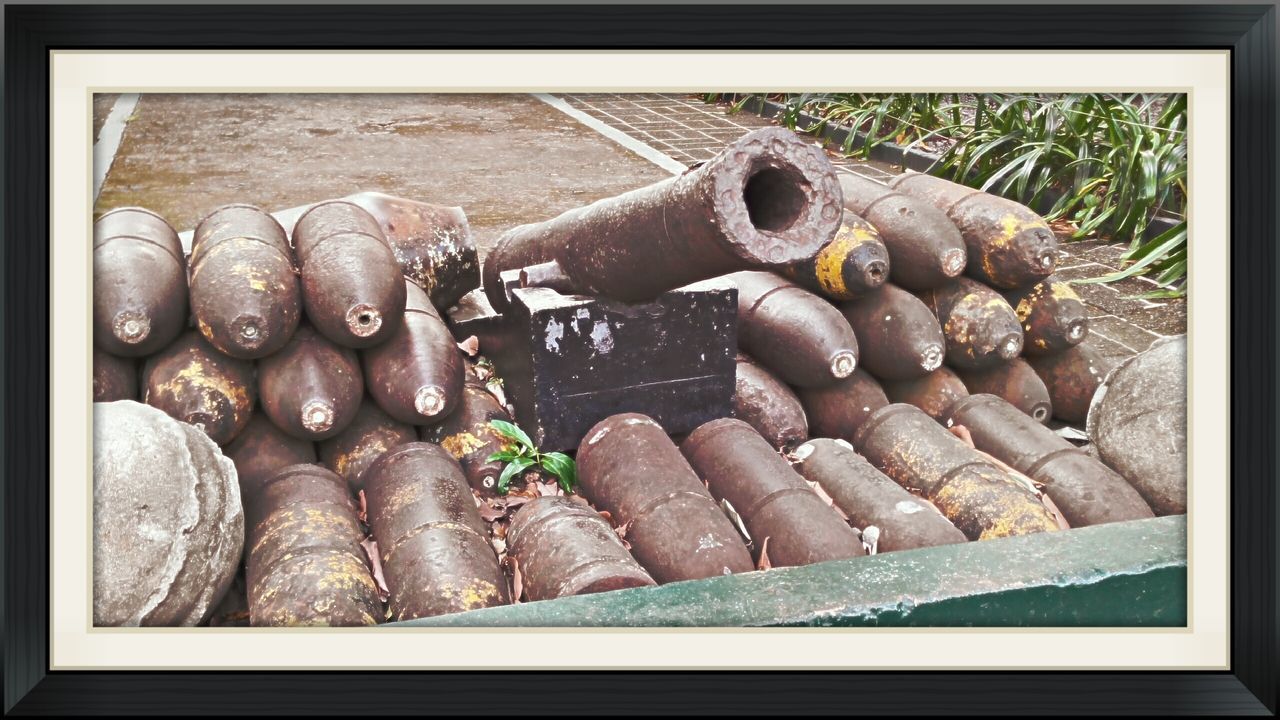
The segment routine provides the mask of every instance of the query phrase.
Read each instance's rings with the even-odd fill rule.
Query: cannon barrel
[[[495,309],[503,311],[507,304],[500,277],[502,272],[555,261],[572,289],[581,294],[601,295],[628,302],[652,299],[666,290],[742,269],[780,266],[812,258],[835,234],[842,218],[841,191],[834,169],[822,150],[783,128],[764,128],[739,138],[708,162],[672,178],[568,212],[544,222],[519,226],[505,233],[483,263],[483,287]]]

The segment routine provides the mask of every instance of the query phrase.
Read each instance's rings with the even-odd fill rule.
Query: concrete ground
[[[662,179],[670,172],[571,116],[530,95],[288,94],[201,95],[197,94],[144,94],[128,121],[94,209],[96,214],[124,205],[143,205],[165,216],[179,231],[190,229],[208,212],[227,203],[246,202],[274,211],[362,191],[372,190],[465,209],[482,256],[507,228],[552,217],[564,211]],[[691,95],[601,93],[563,96],[572,108],[648,147],[644,151],[687,165],[711,159],[719,149],[748,130],[771,125],[772,121],[705,102]],[[1158,337],[1186,332],[1185,301],[1145,301],[1133,297],[1156,288],[1147,281],[1135,279],[1109,285],[1079,285],[1076,289],[1092,310],[1091,335],[1105,354],[1120,358],[1142,350]],[[1115,271],[1123,247],[1097,242],[1063,242],[1061,276],[1077,280]],[[898,171],[893,167],[832,157],[840,169],[882,179]],[[93,102],[95,138],[116,100],[115,95],[97,95]]]

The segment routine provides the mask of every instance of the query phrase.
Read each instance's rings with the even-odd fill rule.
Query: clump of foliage
[[[490,421],[490,425],[497,433],[510,442],[504,449],[489,456],[487,461],[498,461],[507,463],[500,475],[495,489],[498,494],[503,495],[507,494],[511,481],[520,476],[528,469],[539,467],[556,478],[559,486],[567,493],[573,492],[577,484],[576,464],[574,460],[563,453],[557,452],[544,453],[539,451],[529,436],[515,424],[506,421],[494,419]]]

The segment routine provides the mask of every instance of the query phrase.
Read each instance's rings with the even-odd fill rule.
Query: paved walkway
[[[694,95],[649,93],[643,94],[593,93],[561,96],[573,107],[623,132],[686,165],[709,160],[727,142],[752,129],[771,126],[774,122],[745,111],[734,113],[727,103],[709,104]],[[1113,357],[1124,357],[1145,349],[1157,338],[1186,332],[1186,303],[1181,300],[1149,301],[1135,297],[1158,288],[1154,283],[1141,277],[1108,284],[1075,285],[1077,292],[1091,309],[1090,333],[1100,350]],[[1074,242],[1063,234],[1058,274],[1066,280],[1080,280],[1117,271],[1125,247],[1099,241]],[[901,172],[898,168],[879,163],[860,162],[832,154],[832,160],[840,169],[882,181]]]

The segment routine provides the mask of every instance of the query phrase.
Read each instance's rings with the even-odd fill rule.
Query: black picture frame
[[[4,5],[3,494],[3,710],[17,714],[114,713],[498,714],[640,712],[900,714],[904,713],[1059,714],[1109,711],[1140,714],[1274,713],[1277,702],[1275,376],[1276,327],[1276,6],[1271,3],[1248,5],[1171,4],[1167,5],[813,6],[338,6],[334,5],[112,6]],[[49,427],[49,51],[57,49],[627,48],[632,49],[835,49],[853,47],[876,49],[1152,49],[1231,49],[1231,475],[1231,670],[1227,672],[553,672],[385,672],[49,672],[49,454],[57,441]]]

